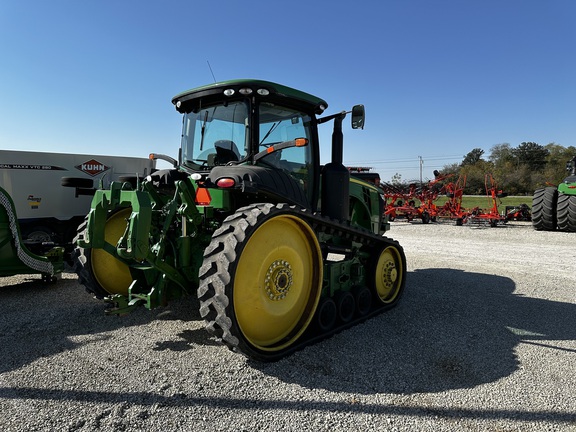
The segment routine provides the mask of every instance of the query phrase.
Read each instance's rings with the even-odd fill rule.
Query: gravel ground
[[[529,223],[515,222],[497,228],[394,222],[389,234],[404,246],[408,262],[407,287],[399,307],[273,364],[257,364],[214,343],[203,329],[195,301],[191,299],[153,311],[139,310],[125,317],[105,317],[102,303],[93,299],[76,283],[75,276],[67,273],[56,285],[42,286],[37,275],[0,278],[0,430],[5,431],[167,431],[175,430],[294,431],[404,431],[576,431],[576,276],[576,233],[535,232]]]

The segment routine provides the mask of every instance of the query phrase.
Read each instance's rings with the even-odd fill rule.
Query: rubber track
[[[568,195],[561,193],[558,195],[557,208],[557,221],[558,229],[562,231],[572,232],[576,232],[576,195]]]
[[[232,350],[253,358],[255,357],[241,351],[238,337],[232,332],[232,320],[226,315],[226,307],[230,304],[224,288],[230,281],[229,265],[238,259],[235,251],[237,245],[246,241],[246,231],[249,226],[254,227],[258,222],[260,213],[267,215],[272,211],[282,214],[294,215],[308,222],[316,234],[322,232],[339,236],[360,243],[372,249],[371,256],[392,244],[400,251],[403,259],[403,275],[406,276],[406,263],[403,251],[399,243],[387,237],[376,235],[368,231],[351,227],[301,208],[284,204],[254,204],[237,210],[235,214],[228,217],[214,234],[211,242],[205,251],[203,264],[199,272],[200,284],[198,290],[198,297],[200,301],[200,314],[205,320],[206,330],[216,337],[218,341]],[[295,344],[278,353],[264,353],[255,360],[274,361],[375,316],[395,306],[403,292],[405,279],[398,297],[392,305],[380,305],[364,316],[354,319],[350,322],[338,326],[326,333],[318,334],[313,331],[315,327],[312,322],[308,329]]]
[[[86,256],[86,249],[77,246],[73,251],[71,257],[73,265],[73,270],[77,275],[79,284],[83,285],[86,291],[99,299],[102,299],[110,294],[103,290],[95,280],[89,264],[89,257]],[[73,244],[77,244],[78,239],[84,239],[85,233],[87,226],[88,217],[86,217],[82,224],[78,228],[76,237],[73,240]]]

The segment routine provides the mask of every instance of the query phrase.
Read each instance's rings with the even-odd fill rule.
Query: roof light
[[[244,95],[248,95],[252,94],[253,90],[250,88],[241,88],[239,91],[240,94]]]
[[[224,93],[225,96],[230,96],[234,95],[235,92],[234,89],[225,89],[223,93]]]
[[[233,178],[221,178],[217,180],[216,185],[221,188],[230,188],[235,186],[236,184]]]
[[[268,90],[264,88],[261,88],[257,90],[257,93],[262,96],[268,96],[270,94],[269,90]]]

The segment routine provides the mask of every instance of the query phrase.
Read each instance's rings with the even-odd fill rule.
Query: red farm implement
[[[499,215],[498,209],[499,199],[505,197],[506,195],[502,190],[498,190],[496,183],[491,175],[487,174],[485,177],[485,186],[487,195],[491,202],[491,207],[487,210],[483,210],[477,207],[471,210],[464,221],[465,223],[482,224],[490,225],[491,227],[495,227],[499,224],[505,224],[507,221],[506,215]]]
[[[416,218],[420,218],[421,214],[419,206],[416,206],[417,188],[416,184],[405,185],[387,184],[382,185],[384,190],[384,194],[386,201],[385,214],[390,222],[402,218],[411,221]],[[422,221],[427,224],[431,220],[425,217]]]
[[[451,182],[447,183],[443,186],[441,191],[448,199],[445,204],[437,209],[437,214],[439,218],[455,220],[457,225],[462,225],[464,220],[468,217],[468,213],[462,206],[462,199],[464,190],[466,183],[466,176],[460,176],[455,183]]]
[[[517,206],[505,206],[505,214],[506,220],[511,221],[530,221],[532,220],[530,207],[526,204],[521,204]]]
[[[386,201],[385,214],[391,222],[397,219],[404,219],[410,222],[415,219],[421,219],[422,223],[426,224],[432,221],[436,221],[438,217],[446,217],[457,218],[461,207],[461,200],[463,188],[460,184],[448,183],[444,184],[445,180],[453,175],[441,175],[435,170],[435,179],[419,185],[415,182],[408,185],[398,184],[382,184]],[[437,206],[436,201],[440,195],[448,195],[451,199],[441,207]]]
[[[490,173],[485,176],[485,185],[487,197],[490,201],[490,208],[486,210],[477,207],[470,209],[462,208],[462,201],[466,180],[466,175],[460,176],[456,182],[446,182],[453,174],[441,175],[435,170],[435,179],[419,185],[416,182],[408,185],[402,184],[381,184],[386,201],[385,214],[390,222],[399,219],[404,219],[410,222],[416,219],[421,219],[424,224],[441,219],[446,219],[455,221],[457,225],[471,224],[496,226],[514,218],[527,218],[527,206],[516,208],[510,208],[510,213],[500,215],[498,211],[499,199],[507,196],[499,189]],[[445,196],[449,199],[439,206],[436,202],[440,196]]]

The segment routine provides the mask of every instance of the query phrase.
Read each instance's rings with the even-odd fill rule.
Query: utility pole
[[[418,156],[419,160],[420,172],[420,183],[422,186],[422,181],[423,181],[422,177],[423,161],[422,156]]]

